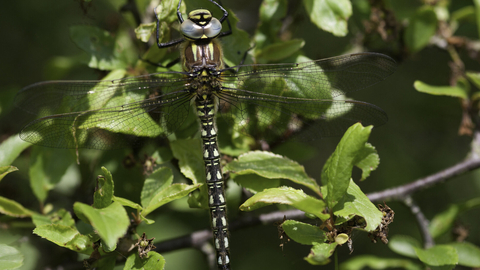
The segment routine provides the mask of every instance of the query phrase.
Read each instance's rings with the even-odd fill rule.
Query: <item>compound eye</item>
[[[181,31],[183,35],[189,38],[194,39],[199,39],[204,35],[203,33],[204,31],[202,27],[194,23],[193,21],[189,20],[185,20],[181,25]]]
[[[218,19],[214,18],[212,18],[208,24],[204,27],[204,34],[209,38],[213,38],[220,34],[222,27],[221,23]]]

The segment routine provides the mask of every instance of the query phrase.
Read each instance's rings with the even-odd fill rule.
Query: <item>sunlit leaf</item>
[[[143,270],[161,270],[165,268],[165,259],[161,255],[156,252],[152,251],[148,252],[147,258],[143,258],[143,259],[139,257],[138,253],[131,254],[127,259],[125,263],[125,267],[122,269]]]
[[[112,203],[113,199],[114,188],[114,184],[111,173],[104,167],[102,167],[103,176],[97,178],[97,184],[96,189],[94,195],[94,202],[93,207],[98,209],[107,207],[108,206]]]
[[[259,151],[254,151],[241,155],[235,160],[231,162],[224,167],[225,172],[229,171],[239,175],[257,174],[258,175],[268,179],[287,179],[293,182],[307,187],[317,193],[319,193],[319,187],[315,180],[309,177],[306,173],[304,167],[296,162],[284,157],[269,152]]]
[[[25,208],[20,204],[17,202],[13,200],[8,199],[4,197],[0,196],[0,213],[10,216],[15,217],[26,217],[30,216],[34,213],[33,212]]]
[[[387,258],[370,255],[358,255],[339,265],[341,270],[351,270],[374,269],[378,269],[380,270],[392,268],[396,269],[415,270],[420,270],[424,269],[423,266],[416,264],[410,260],[406,259],[401,259]]]
[[[24,256],[20,251],[13,247],[9,246],[5,244],[0,244],[0,270],[12,269],[16,269],[22,266],[24,260]]]
[[[200,139],[187,139],[183,140],[177,140],[170,142],[170,144],[174,157],[179,160],[180,169],[183,175],[188,178],[192,180],[193,184],[202,183],[204,182],[205,174],[205,167],[203,159],[201,141]]]
[[[154,196],[150,201],[149,205],[145,207],[143,211],[142,210],[142,215],[146,216],[147,215],[159,207],[167,203],[172,201],[186,196],[204,184],[189,185],[185,184],[172,184],[161,191]]]
[[[112,251],[115,249],[118,239],[124,235],[130,223],[127,213],[121,204],[117,202],[114,202],[107,207],[100,209],[96,209],[88,205],[77,202],[74,205],[74,210],[78,217],[80,215],[88,219],[85,221],[94,227],[98,234],[106,245],[107,246],[103,248],[107,251]]]
[[[245,211],[251,211],[272,204],[283,204],[290,205],[302,211],[310,213],[323,220],[328,219],[329,215],[325,213],[325,203],[322,201],[306,194],[301,190],[297,190],[289,187],[276,188],[268,189],[258,193],[251,197],[240,206],[240,210]]]
[[[0,153],[3,153],[0,157],[0,167],[7,166],[11,164],[19,155],[20,153],[28,147],[32,145],[31,144],[20,139],[19,135],[14,135],[3,141],[0,145]]]
[[[15,171],[18,171],[18,168],[13,166],[4,166],[0,167],[0,181],[8,174]]]
[[[303,258],[308,262],[313,265],[324,265],[329,263],[330,261],[329,257],[332,255],[336,248],[338,244],[334,242],[335,243],[327,243],[315,244],[310,251],[309,255],[307,257]]]
[[[33,222],[37,227],[43,225],[56,224],[71,227],[73,228],[75,225],[75,221],[72,217],[70,212],[64,209],[58,209],[60,210],[54,212],[47,215],[33,214],[32,216],[32,220]]]
[[[74,228],[68,226],[56,224],[51,224],[49,225],[42,225],[35,228],[33,232],[41,237],[46,239],[62,247],[67,248],[76,252],[90,255],[93,251],[93,241],[87,236],[81,234]]]
[[[361,169],[362,171],[362,176],[360,180],[361,181],[365,180],[370,174],[371,172],[377,168],[380,162],[380,159],[376,151],[375,147],[368,143],[366,143],[364,148],[360,151],[358,158],[358,162],[354,165],[357,167]]]
[[[472,82],[479,90],[480,88],[480,73],[478,72],[468,71],[467,70],[466,75],[470,82]]]
[[[371,145],[366,145],[372,126],[364,127],[358,123],[349,128],[345,133],[340,142],[337,146],[335,152],[330,157],[325,164],[322,171],[322,182],[327,188],[328,193],[325,198],[326,201],[329,207],[333,208],[337,203],[345,194],[349,186],[353,166],[362,160],[368,162],[366,158],[371,151]]]
[[[379,226],[381,222],[383,217],[382,213],[378,209],[368,198],[352,180],[351,180],[346,193],[346,196],[343,197],[333,209],[333,213],[337,216],[342,217],[347,220],[355,216],[360,216],[364,218],[367,224],[364,229],[367,231],[373,231]]]
[[[348,18],[352,15],[352,8],[350,0],[303,0],[304,5],[308,15],[309,15],[311,21],[319,28],[323,30],[331,33],[336,36],[345,36],[348,32],[347,26],[347,22]]]
[[[466,90],[462,88],[459,86],[432,86],[418,80],[414,82],[414,86],[417,91],[429,94],[436,95],[441,95],[448,96],[457,97],[465,99],[468,97],[467,94]]]
[[[418,258],[418,257],[415,252],[415,248],[421,248],[421,246],[419,242],[415,239],[409,236],[401,235],[394,235],[389,241],[388,245],[391,250],[401,255],[406,256],[412,258]]]
[[[153,32],[156,28],[156,23],[154,22],[150,23],[141,24],[134,30],[137,38],[143,42],[148,42]]]
[[[445,245],[438,245],[432,247],[428,249],[423,249],[414,247],[416,253],[419,259],[424,263],[430,266],[444,266],[453,269],[458,262],[458,255],[456,251],[453,247]]]
[[[446,245],[453,247],[456,251],[458,255],[458,264],[461,265],[469,267],[480,267],[480,248],[470,243],[466,242],[454,242]]]
[[[306,245],[313,245],[317,243],[321,243],[325,242],[326,237],[326,233],[317,226],[315,226],[297,221],[293,220],[287,220],[282,223],[282,228],[285,232],[293,241]]]
[[[152,199],[157,193],[161,192],[171,185],[173,181],[173,175],[171,169],[167,167],[163,167],[158,169],[148,176],[145,180],[141,195],[141,202],[143,207],[147,207],[150,203]]]

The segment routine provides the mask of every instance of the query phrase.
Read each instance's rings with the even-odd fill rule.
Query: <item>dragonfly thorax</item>
[[[223,69],[222,50],[217,41],[215,40],[210,40],[207,42],[203,40],[199,41],[190,41],[186,42],[183,51],[184,51],[183,58],[183,70],[186,72],[195,73],[206,76],[214,75],[215,71]]]

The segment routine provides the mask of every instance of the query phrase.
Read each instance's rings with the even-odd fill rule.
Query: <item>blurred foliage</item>
[[[262,213],[294,207],[318,218],[307,223],[289,220],[284,223],[282,236],[294,240],[279,245],[277,230],[272,226],[244,228],[231,233],[232,268],[238,269],[316,269],[318,264],[333,268],[330,256],[337,251],[341,269],[386,268],[420,269],[422,265],[443,268],[480,267],[480,234],[478,230],[480,176],[477,170],[412,196],[431,222],[429,229],[438,245],[424,249],[415,219],[403,205],[393,202],[388,203],[395,212],[395,222],[389,225],[391,238],[388,246],[370,243],[365,231],[373,233],[385,219],[385,212],[378,211],[363,193],[398,186],[441,170],[471,155],[470,136],[478,127],[480,76],[480,1],[422,0],[288,1],[284,0],[226,1],[221,2],[229,11],[234,35],[222,39],[226,61],[231,67],[241,62],[244,52],[251,48],[244,63],[271,63],[296,61],[299,57],[314,59],[361,51],[384,52],[400,63],[399,71],[390,79],[357,95],[389,112],[390,122],[387,126],[373,130],[356,125],[346,132],[355,140],[324,139],[317,143],[321,153],[308,146],[287,143],[272,149],[273,153],[261,151],[248,152],[251,139],[235,133],[229,139],[219,138],[222,152],[239,157],[225,166],[232,173],[227,192],[230,221],[245,215],[237,209]],[[3,28],[0,104],[1,137],[0,152],[0,251],[1,269],[82,268],[83,263],[92,263],[102,269],[114,269],[118,257],[127,256],[119,263],[126,268],[161,269],[166,262],[168,269],[208,269],[202,252],[189,249],[159,254],[152,251],[152,244],[209,227],[204,193],[201,155],[190,153],[200,141],[179,135],[177,139],[158,148],[147,146],[142,149],[109,151],[81,150],[79,158],[75,151],[32,146],[20,140],[17,134],[25,123],[22,113],[14,109],[12,100],[20,88],[37,81],[59,79],[101,79],[108,75],[129,76],[166,71],[166,66],[178,57],[177,49],[157,49],[152,33],[155,29],[153,9],[159,1],[118,1],[108,0],[48,1],[11,1],[4,3]],[[157,11],[161,19],[160,34],[162,43],[179,37],[175,11],[177,1],[162,1]],[[207,0],[186,0],[182,13],[198,8],[209,8],[217,18],[222,14]],[[245,202],[238,184],[255,194]],[[323,211],[327,205],[336,221]],[[347,231],[336,230],[341,223],[348,227]],[[131,228],[154,239],[138,236]],[[139,58],[162,65],[157,67]],[[177,63],[170,70],[182,69]],[[367,177],[369,181],[351,182]]]

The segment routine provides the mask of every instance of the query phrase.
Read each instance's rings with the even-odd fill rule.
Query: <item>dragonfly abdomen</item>
[[[215,249],[217,250],[217,264],[219,269],[229,269],[230,258],[229,249],[229,234],[228,232],[224,181],[220,164],[220,155],[217,143],[217,134],[214,121],[215,111],[215,100],[213,95],[199,95],[196,101],[197,115],[199,116],[201,127],[201,137],[203,141],[203,158],[205,163],[206,181],[208,192],[208,202],[210,210],[210,214],[214,240]]]

